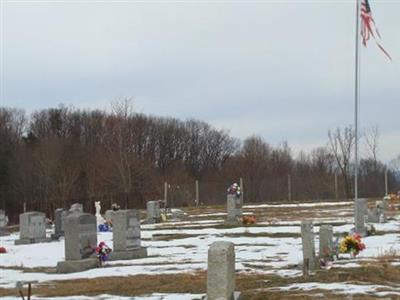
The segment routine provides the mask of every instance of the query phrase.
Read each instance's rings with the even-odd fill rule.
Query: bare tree
[[[367,157],[371,157],[373,160],[375,164],[375,169],[377,169],[378,156],[379,136],[379,130],[378,125],[374,125],[376,126],[371,127],[366,130],[365,130],[364,134],[365,140],[364,138],[367,153]]]
[[[334,131],[329,130],[328,133],[330,149],[335,158],[337,165],[341,172],[343,178],[346,198],[351,198],[351,186],[350,163],[352,152],[353,147],[355,140],[354,130],[351,125],[344,128],[342,132],[340,128],[338,128]]]

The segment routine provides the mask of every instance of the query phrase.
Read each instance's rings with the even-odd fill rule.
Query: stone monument
[[[367,231],[365,224],[365,217],[367,213],[366,204],[366,200],[364,199],[357,199],[354,204],[354,211],[355,227],[355,231],[361,235],[361,236],[365,236]]]
[[[301,226],[302,247],[303,257],[303,269],[313,272],[316,268],[317,266],[316,262],[315,249],[315,243],[314,238],[313,225],[311,221],[302,221]]]
[[[320,226],[319,235],[319,258],[322,259],[327,260],[331,260],[333,257],[335,250],[334,252],[333,239],[333,226],[331,225],[322,225]]]
[[[113,250],[108,258],[111,260],[124,260],[147,257],[147,248],[141,246],[140,220],[140,216],[138,210],[120,210],[113,213]]]
[[[0,210],[0,236],[2,236],[9,235],[9,234],[5,229],[8,223],[8,217],[6,215],[4,210]]]
[[[240,293],[235,292],[235,260],[234,243],[223,241],[218,241],[211,244],[208,251],[207,287],[207,300],[217,300],[222,299],[231,300],[240,298]]]
[[[20,230],[20,239],[15,241],[15,245],[28,244],[44,242],[48,242],[52,239],[46,237],[46,219],[45,214],[41,212],[37,212],[33,211],[34,212],[29,212],[20,214],[19,218],[20,224],[19,222]]]
[[[161,222],[161,218],[160,205],[159,201],[148,201],[147,204],[147,221],[146,223],[150,224],[159,223]]]
[[[54,232],[52,235],[52,239],[58,239],[62,236],[64,236],[63,223],[66,212],[65,211],[63,208],[59,208],[55,210],[54,215]]]
[[[77,211],[68,215],[64,220],[65,244],[65,261],[58,262],[57,267],[57,273],[65,273],[78,272],[97,267],[99,263],[95,255],[94,251],[97,245],[97,238],[96,217],[90,214]]]
[[[72,212],[78,211],[79,212],[83,212],[83,205],[79,203],[75,203],[73,204],[72,204],[69,211]]]
[[[227,219],[225,223],[225,224],[230,225],[238,225],[242,224],[241,218],[243,214],[242,209],[240,197],[234,194],[228,194],[227,197]]]

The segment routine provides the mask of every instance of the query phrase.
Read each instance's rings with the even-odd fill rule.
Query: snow
[[[287,204],[270,204],[250,205],[244,205],[243,207],[244,209],[265,208],[291,208],[306,207],[310,207],[331,206],[341,206],[352,205],[355,203],[352,201],[345,201],[347,202],[341,201],[343,202],[327,202],[307,203],[297,203],[291,204],[293,203]]]
[[[214,228],[224,222],[225,213],[196,214],[195,217],[213,216],[213,220],[197,220],[193,217],[185,221],[177,221],[159,224],[150,224],[142,225],[142,245],[148,248],[149,257],[135,260],[106,262],[104,268],[69,274],[46,273],[42,272],[31,273],[11,268],[20,267],[30,268],[43,267],[55,267],[58,261],[64,261],[64,238],[54,242],[15,246],[14,241],[19,238],[17,233],[0,238],[0,245],[6,247],[8,253],[0,255],[0,288],[14,288],[17,281],[33,281],[40,283],[49,281],[116,276],[131,276],[145,274],[165,274],[188,273],[207,270],[207,253],[210,243],[221,240],[235,243],[236,269],[240,272],[248,272],[278,275],[284,277],[301,276],[301,269],[292,268],[302,260],[302,248],[300,234],[300,226],[301,220],[285,221],[276,218],[268,222],[259,223],[254,227]],[[400,225],[399,218],[395,218],[386,224],[374,224],[376,230],[384,234],[363,238],[367,249],[362,251],[356,259],[334,263],[333,267],[338,268],[361,267],[360,262],[373,259],[391,251],[400,251]],[[343,210],[334,206],[349,205],[353,202],[328,202],[318,203],[266,205],[250,205],[245,208],[283,207],[292,208],[327,206],[331,213],[312,219],[317,224],[332,224],[335,233],[341,234],[349,231],[353,227],[352,218],[344,218],[343,212],[352,214],[352,210]],[[319,289],[343,291],[350,290],[359,293],[374,293],[378,296],[377,285],[352,285],[345,283],[319,285]],[[191,299],[197,295],[183,294],[155,294],[136,298],[113,297],[113,299]],[[98,233],[98,241],[104,241],[112,248],[112,232]],[[300,289],[316,289],[314,283],[294,285]],[[95,297],[72,297],[76,299],[107,299],[107,294]],[[316,248],[318,251],[318,236],[319,226],[314,226]],[[166,240],[153,239],[154,235],[164,236]],[[400,292],[395,289],[390,292]],[[282,289],[294,287],[287,286]]]
[[[328,283],[310,282],[305,283],[299,283],[293,284],[286,286],[274,288],[270,288],[269,290],[291,291],[295,291],[328,290],[335,293],[340,294],[375,294],[380,296],[393,295],[400,295],[400,288],[382,285],[360,284],[355,284],[343,282],[344,283]],[[380,291],[384,289],[385,291]]]

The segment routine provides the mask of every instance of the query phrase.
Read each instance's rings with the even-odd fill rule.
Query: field
[[[302,259],[300,224],[301,220],[310,220],[314,222],[315,241],[317,250],[319,224],[333,224],[335,236],[341,236],[353,228],[353,202],[336,202],[244,205],[244,214],[256,214],[257,224],[238,227],[228,227],[223,224],[226,216],[224,207],[187,208],[185,220],[152,225],[142,225],[142,245],[148,247],[149,257],[136,260],[107,262],[104,267],[73,274],[55,274],[55,267],[58,261],[64,260],[64,241],[18,246],[13,246],[18,233],[0,238],[0,245],[7,247],[8,253],[0,255],[0,298],[5,299],[19,299],[15,286],[17,281],[33,281],[33,299],[142,299],[201,299],[206,291],[207,249],[212,242],[220,240],[230,241],[235,244],[236,262],[236,290],[241,291],[245,299],[377,299],[400,299],[400,213],[392,210],[388,213],[389,221],[383,224],[374,224],[377,234],[364,238],[366,249],[353,259],[345,254],[331,266],[305,278],[299,265]],[[104,241],[112,247],[112,233],[98,233],[98,241]]]

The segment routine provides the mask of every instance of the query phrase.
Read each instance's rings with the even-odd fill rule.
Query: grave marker
[[[69,210],[71,212],[76,212],[74,211],[83,212],[83,205],[79,203],[76,203],[72,204]]]
[[[21,214],[19,218],[20,224],[19,222],[20,230],[20,239],[15,241],[15,245],[28,244],[44,242],[48,242],[52,240],[46,237],[46,223],[45,218],[46,220],[45,214],[41,212],[37,212],[33,211],[34,212],[29,212]]]
[[[55,224],[54,230],[54,234],[52,234],[52,239],[57,239],[62,236],[64,236],[63,223],[64,219],[65,211],[63,208],[59,208],[55,210],[54,215],[54,226]]]
[[[98,260],[94,255],[94,251],[97,245],[97,236],[96,217],[90,214],[76,211],[68,215],[64,220],[65,246],[65,261],[58,262],[57,267],[57,273],[64,273],[77,272],[96,267],[98,264]]]
[[[4,210],[0,210],[0,236],[2,236],[9,235],[9,234],[5,229],[5,228],[8,223],[8,217],[6,215]]]
[[[303,263],[306,269],[312,272],[314,271],[316,267],[315,246],[314,237],[313,226],[312,222],[308,221],[302,221],[301,226],[302,247],[303,255]],[[307,267],[304,262],[308,262]],[[305,274],[303,275],[307,275],[309,274]]]
[[[160,205],[159,201],[148,201],[147,204],[147,223],[149,224],[160,223],[161,219],[160,209]]]
[[[241,293],[235,293],[235,260],[234,243],[223,241],[216,241],[209,247],[208,254],[207,285],[207,300],[211,300],[224,299],[229,300],[234,299],[238,299]]]
[[[227,217],[226,224],[231,225],[240,225],[241,223],[241,218],[243,214],[242,209],[240,197],[236,195],[232,194],[228,194],[227,197]]]
[[[365,218],[366,213],[367,215],[366,204],[366,200],[364,199],[358,199],[355,201],[354,208],[355,228],[356,232],[360,234],[361,236],[365,236],[366,235]]]
[[[322,225],[320,226],[319,235],[319,255],[320,259],[332,259],[333,257],[334,252],[333,245],[333,226],[331,225]]]
[[[138,210],[120,210],[113,213],[113,251],[110,255],[110,260],[119,260],[139,258],[147,257],[147,250],[145,247],[141,247],[140,217]]]

